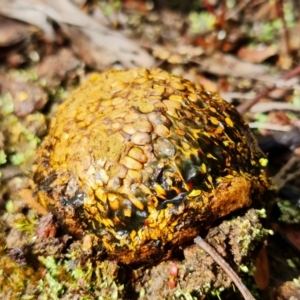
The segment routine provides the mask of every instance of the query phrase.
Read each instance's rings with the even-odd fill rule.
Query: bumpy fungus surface
[[[98,75],[94,75],[71,95],[59,108],[50,129],[38,152],[34,172],[34,179],[37,185],[36,193],[39,200],[48,210],[54,213],[61,224],[72,234],[79,238],[87,234],[91,236],[94,244],[105,250],[110,258],[127,264],[150,262],[168,257],[173,249],[193,239],[201,230],[209,227],[215,220],[241,208],[261,205],[263,196],[268,187],[263,164],[264,158],[247,126],[233,107],[218,96],[189,81],[160,70],[133,69],[129,71],[111,71]]]

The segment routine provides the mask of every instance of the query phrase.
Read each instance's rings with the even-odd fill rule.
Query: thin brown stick
[[[245,102],[236,107],[237,111],[241,114],[243,114],[246,112],[255,104],[262,98],[266,96],[273,90],[276,88],[276,84],[271,85],[273,86],[267,88],[261,92],[254,98],[251,100]],[[283,80],[287,80],[300,74],[300,64],[293,69],[284,74],[282,77]]]
[[[282,22],[284,35],[285,42],[286,48],[286,52],[289,56],[291,54],[291,50],[290,41],[289,32],[287,26],[286,19],[285,21],[284,9],[284,5],[283,0],[277,0],[276,3],[276,4],[278,15]]]
[[[205,8],[209,13],[213,15],[217,18],[218,18],[218,16],[215,11],[211,4],[210,5],[209,1],[205,0],[203,0],[203,4]]]
[[[220,30],[225,28],[225,23],[227,11],[227,0],[222,0],[221,6],[222,4],[221,10],[221,14],[219,20],[219,28]]]
[[[214,249],[199,236],[194,239],[194,242],[210,255],[214,260],[217,264],[219,264],[224,271],[231,279],[239,290],[243,296],[245,300],[255,300],[255,299],[247,288],[242,282],[238,276],[230,266],[228,263],[226,263],[224,259],[219,255],[215,249]]]

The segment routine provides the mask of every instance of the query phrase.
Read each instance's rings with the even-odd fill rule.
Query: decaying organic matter
[[[126,264],[137,263],[149,263],[170,257],[172,250],[192,240],[203,230],[207,229],[214,221],[239,209],[252,206],[261,208],[268,186],[264,166],[265,160],[247,126],[233,107],[214,93],[205,91],[202,87],[159,69],[135,69],[128,71],[114,71],[93,75],[90,80],[77,89],[58,110],[48,134],[38,152],[34,170],[34,179],[37,185],[36,194],[40,203],[53,213],[68,232],[79,238],[89,234],[94,246],[100,250],[105,250],[110,258]]]

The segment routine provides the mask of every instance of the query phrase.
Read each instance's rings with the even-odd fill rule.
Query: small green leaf
[[[25,157],[23,153],[16,153],[10,156],[10,160],[13,165],[20,165],[25,161]]]
[[[0,165],[3,164],[5,164],[7,162],[7,158],[5,153],[4,150],[0,150]]]

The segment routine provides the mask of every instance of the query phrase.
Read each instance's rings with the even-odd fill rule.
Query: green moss
[[[212,30],[216,22],[216,18],[212,14],[205,12],[198,13],[196,12],[191,12],[189,15],[189,20],[191,25],[191,29],[193,34],[198,34],[204,32],[208,30]]]
[[[16,229],[17,227],[20,231],[25,232],[33,233],[33,229],[37,228],[36,227],[36,225],[35,220],[25,217],[16,222]]]
[[[0,103],[0,127],[5,138],[5,144],[4,149],[1,149],[0,156],[0,164],[6,163],[6,156],[11,164],[20,166],[23,171],[28,171],[30,168],[36,152],[36,150],[41,140],[27,128],[23,121],[18,119],[13,113],[7,114],[7,110],[3,109]],[[39,120],[39,127],[42,127],[46,119],[43,118]]]
[[[5,94],[0,96],[0,115],[6,116],[12,114],[13,112],[14,107],[11,95],[8,93]]]
[[[112,262],[105,261],[103,262],[88,260],[82,264],[80,261],[80,254],[83,255],[79,248],[74,248],[62,259],[58,259],[51,256],[46,257],[40,256],[39,260],[46,270],[46,274],[44,278],[40,279],[38,283],[38,291],[43,295],[44,299],[59,299],[60,297],[64,297],[64,299],[73,299],[69,296],[81,295],[79,299],[90,299],[91,295],[98,296],[98,299],[120,299],[123,293],[124,286],[117,283],[117,276],[118,266]]]
[[[8,200],[5,205],[5,208],[8,213],[13,213],[14,209],[14,205],[12,200]]]
[[[37,269],[27,266],[24,267],[20,266],[8,257],[5,252],[4,240],[1,245],[0,264],[0,275],[2,279],[0,283],[0,295],[1,299],[20,299],[17,297],[22,296],[22,299],[34,299],[38,296],[39,299],[60,299],[62,296],[65,299],[72,299],[77,295],[82,299],[91,299],[91,294],[99,297],[96,299],[109,299],[116,300],[122,298],[123,291],[124,287],[116,282],[116,273],[108,274],[113,269],[110,262],[99,262],[93,263],[90,261],[82,265],[78,260],[58,259],[51,256],[44,257],[42,256],[38,257],[39,262],[41,263]]]
[[[6,249],[5,241],[2,235],[0,239],[0,275],[1,279],[0,284],[0,299],[12,299],[10,300],[19,299],[22,294],[22,299],[28,299],[33,298],[35,294],[34,288],[33,287],[37,285],[38,279],[42,277],[43,269],[35,270],[29,266],[21,266],[19,265],[7,256]],[[31,296],[23,298],[23,295],[26,295],[26,289],[31,290]]]
[[[277,204],[281,212],[281,216],[280,216],[279,220],[285,223],[292,224],[299,224],[300,222],[300,206],[298,205],[293,205],[290,201],[284,200],[278,200]]]
[[[25,157],[23,153],[17,153],[13,154],[9,157],[10,161],[12,164],[13,165],[20,165],[25,162]]]

